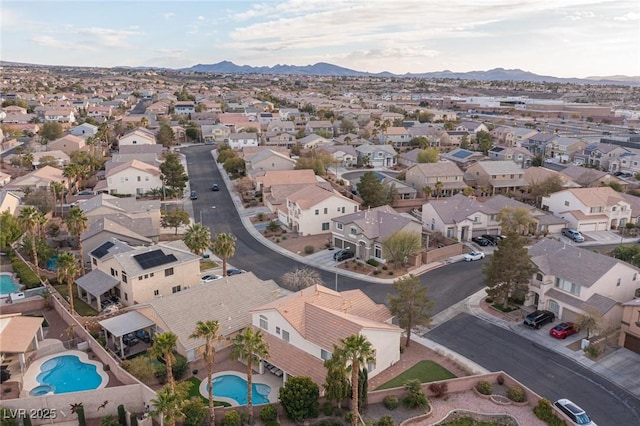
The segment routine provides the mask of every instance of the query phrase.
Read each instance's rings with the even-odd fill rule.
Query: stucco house
[[[622,196],[610,187],[599,187],[597,188],[573,188],[554,193],[542,198],[542,206],[557,216],[567,220],[572,228],[582,231],[606,231],[623,226],[631,220],[631,206]]]
[[[554,138],[547,147],[546,157],[553,157],[572,158],[575,153],[582,152],[588,144],[583,140],[578,138],[566,137],[563,136]]]
[[[245,159],[247,174],[251,176],[255,176],[259,174],[262,174],[267,171],[288,170],[294,170],[296,163],[296,161],[281,153],[271,150],[263,150],[253,155],[245,156]]]
[[[639,285],[637,268],[611,257],[564,243],[554,239],[545,238],[539,241],[528,250],[532,263],[538,268],[529,285],[530,292],[524,304],[541,309],[546,309],[555,313],[558,319],[564,321],[577,321],[580,315],[590,313],[601,315],[604,319],[612,324],[619,324],[622,319],[623,304],[632,299]]]
[[[586,158],[588,164],[594,166],[603,168],[605,170],[609,170],[610,166],[610,161],[625,153],[629,153],[630,151],[622,146],[605,143],[598,143],[589,145],[584,149],[583,154]]]
[[[47,144],[48,150],[55,151],[61,151],[68,155],[75,151],[83,151],[88,149],[85,139],[81,137],[69,134],[57,139],[52,141]]]
[[[423,163],[417,164],[407,169],[405,182],[418,190],[423,191],[425,187],[430,187],[431,193],[427,196],[452,196],[468,187],[464,180],[464,173],[453,162],[446,160],[442,160],[436,163]]]
[[[493,146],[487,153],[489,158],[499,161],[510,160],[514,162],[523,169],[530,167],[535,156],[531,152],[524,148],[520,147]]]
[[[387,259],[381,243],[397,232],[401,231],[422,233],[422,223],[409,214],[399,213],[388,205],[378,207],[341,216],[332,219],[332,244],[335,248],[352,250],[360,260],[374,259],[379,262],[384,263]]]
[[[640,292],[636,290],[634,294],[634,299],[630,300],[623,304],[623,310],[618,345],[634,352],[640,354]]]
[[[14,215],[21,203],[21,198],[16,194],[12,192],[3,190],[0,193],[0,213],[4,212],[8,212],[12,215]]]
[[[363,144],[355,148],[358,155],[358,163],[375,167],[393,167],[397,162],[397,154],[393,147],[389,145],[383,145]]]
[[[524,179],[524,170],[512,160],[504,161],[480,161],[468,167],[467,172],[477,188],[483,187],[487,187],[492,194],[503,193],[520,189],[526,188],[527,183]]]
[[[354,167],[357,163],[357,153],[354,147],[349,145],[322,145],[317,148],[330,153],[335,160],[340,166],[345,167]]]
[[[322,390],[326,375],[324,361],[331,358],[334,347],[339,345],[341,340],[353,335],[362,335],[372,344],[374,355],[374,362],[363,367],[367,368],[369,377],[373,377],[399,361],[402,330],[391,323],[392,316],[388,308],[381,304],[377,304],[360,290],[337,292],[320,285],[316,285],[273,301],[251,311],[253,328],[262,330],[265,341],[269,346],[269,355],[267,361],[283,371],[283,381],[292,376],[309,376]]]
[[[267,132],[264,136],[264,144],[267,146],[278,146],[290,148],[296,143],[296,135],[293,133],[277,131],[272,132]]]
[[[96,135],[98,131],[98,127],[89,123],[84,123],[74,127],[69,131],[72,135],[81,137],[85,138]]]
[[[240,133],[231,133],[228,137],[228,143],[230,147],[234,149],[239,150],[247,146],[259,146],[259,138],[257,133],[242,132]]]
[[[610,173],[601,171],[596,169],[572,165],[570,165],[565,168],[558,171],[560,173],[583,187],[597,187],[614,182],[625,186],[626,182],[620,180],[611,175]]]
[[[490,132],[486,125],[480,122],[470,120],[466,120],[461,122],[456,126],[456,130],[461,131],[465,131],[471,134],[475,135],[481,131]]]
[[[147,129],[143,128],[137,128],[120,137],[118,141],[119,146],[133,145],[156,144],[155,134],[151,131]]]
[[[399,147],[408,146],[412,138],[411,134],[408,131],[405,127],[388,127],[385,132],[381,132],[379,138],[383,143],[392,145],[395,147]]]
[[[328,137],[334,137],[334,129],[333,125],[331,121],[321,120],[315,121],[308,121],[305,126],[304,130],[306,135],[313,133],[321,134]]]
[[[21,176],[12,180],[4,186],[4,189],[8,191],[24,191],[26,187],[33,190],[42,189],[49,189],[52,182],[60,182],[68,189],[68,181],[63,175],[63,170],[50,166],[45,166],[35,170],[23,176]]]
[[[205,144],[221,144],[229,142],[229,138],[232,132],[231,128],[228,126],[220,124],[214,125],[201,125],[201,136]]]
[[[195,102],[191,101],[180,101],[175,103],[175,112],[176,114],[185,115],[196,113],[195,108],[196,107]]]
[[[104,188],[99,188],[106,190],[111,194],[128,194],[140,196],[154,189],[161,188],[163,185],[160,168],[138,160],[133,160],[128,162],[112,164],[111,167],[107,167],[105,173],[106,180],[98,182],[101,183],[105,182]]]

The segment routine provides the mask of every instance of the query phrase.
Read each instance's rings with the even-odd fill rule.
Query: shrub
[[[501,375],[499,375],[496,380],[498,385],[503,385],[504,383],[504,377]]]
[[[76,413],[78,418],[78,422],[79,426],[86,426],[86,420],[84,410],[84,408],[81,404],[80,406],[76,408]]]
[[[494,301],[492,297],[486,297],[485,300],[486,303],[490,304],[494,303],[492,302]]]
[[[353,423],[352,418],[353,420],[353,413],[350,411],[345,414],[345,420],[348,424],[352,424]]]
[[[395,426],[395,422],[394,422],[392,417],[391,416],[385,415],[379,419],[376,426]]]
[[[429,385],[429,389],[433,394],[435,398],[440,398],[446,394],[448,390],[448,385],[445,381],[441,383],[432,383]]]
[[[566,422],[555,415],[553,408],[549,400],[542,398],[534,408],[533,410],[536,417],[545,422],[551,426],[566,426]]]
[[[319,387],[308,377],[298,376],[289,378],[279,392],[279,399],[289,418],[295,421],[300,421],[309,418],[313,418],[318,416],[319,408],[318,397],[319,399]]]
[[[513,386],[508,389],[507,393],[507,397],[511,400],[515,402],[525,402],[527,399],[526,394],[523,388],[519,386]]]
[[[376,270],[373,271],[374,276],[375,275],[379,275],[381,271],[376,269]]]
[[[493,392],[493,386],[491,382],[485,381],[482,381],[478,382],[475,388],[480,394],[487,395],[491,395]]]
[[[222,424],[224,426],[241,426],[241,422],[240,415],[237,411],[233,410],[229,410],[231,411],[226,411],[223,417]]]
[[[323,414],[326,416],[331,416],[333,413],[333,407],[331,402],[329,401],[325,401],[325,402],[323,405]]]
[[[20,259],[18,257],[14,257],[11,262],[13,270],[16,274],[22,283],[29,289],[38,287],[41,285],[40,280],[33,270],[24,262]]]
[[[388,275],[393,276],[394,274],[394,272],[392,271],[388,271]]]
[[[138,426],[138,422],[137,415],[131,413],[129,417],[130,417],[130,426]]]
[[[121,426],[125,426],[127,425],[126,418],[126,412],[125,408],[123,404],[119,404],[117,408],[118,416],[118,422]]]
[[[276,407],[272,404],[268,404],[260,408],[260,419],[264,422],[276,421],[277,419],[277,411]]]
[[[280,238],[276,238],[275,241],[276,243],[280,243],[281,239],[280,241]]]
[[[380,263],[374,259],[370,259],[365,262],[370,265],[375,267],[379,266]]]
[[[386,271],[387,269],[388,271],[388,266],[386,265],[384,265],[383,264],[382,269]]]
[[[384,397],[383,401],[383,405],[389,410],[395,410],[398,406],[398,398],[394,395],[389,395]]]
[[[287,236],[284,236],[283,234],[282,238],[283,242],[285,240],[287,240]]]
[[[308,245],[304,247],[304,253],[306,254],[310,254],[314,253],[315,249],[314,246]]]
[[[420,381],[416,379],[411,379],[413,380],[408,380],[405,384],[405,389],[407,390],[407,394],[403,397],[402,402],[405,407],[413,409],[418,408],[428,408],[429,404],[428,400],[426,396],[422,390]]]
[[[189,368],[187,358],[179,354],[175,354],[176,359],[172,365],[172,372],[175,380],[178,380],[184,377],[184,375],[188,372]]]
[[[9,409],[2,407],[0,407],[0,418],[2,418],[2,426],[17,426],[18,422],[15,417],[17,417],[11,413]]]
[[[117,426],[122,424],[112,415],[107,415],[100,420],[100,426]]]
[[[600,353],[600,349],[596,346],[591,344],[587,348],[583,349],[587,356],[593,359],[597,358],[598,357]]]

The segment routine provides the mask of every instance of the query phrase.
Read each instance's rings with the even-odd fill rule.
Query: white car
[[[204,283],[208,283],[213,281],[218,280],[222,278],[222,276],[213,274],[214,275],[205,275],[201,277],[202,282]]]
[[[464,258],[465,261],[472,261],[479,260],[485,258],[485,254],[482,252],[478,252],[472,251],[465,255]]]

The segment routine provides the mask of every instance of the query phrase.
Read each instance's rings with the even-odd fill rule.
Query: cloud
[[[39,35],[41,36],[36,36],[31,39],[34,42],[42,46],[57,48],[67,48],[71,46],[62,40],[56,39],[50,36],[46,35]]]
[[[141,34],[139,31],[121,30],[97,27],[91,27],[89,28],[82,28],[75,30],[75,33],[92,38],[96,42],[103,46],[107,47],[130,48],[131,46],[128,41],[128,38]]]
[[[168,20],[175,16],[175,13],[171,12],[167,12],[162,14],[165,20]]]
[[[640,13],[634,12],[629,12],[624,15],[615,17],[612,19],[619,21],[635,21],[640,20]]]
[[[571,12],[564,18],[571,21],[576,21],[584,19],[594,18],[596,16],[594,12],[588,11],[573,11],[575,12]]]
[[[197,17],[197,20],[200,21],[204,21],[205,19],[205,17],[200,15],[200,16]]]

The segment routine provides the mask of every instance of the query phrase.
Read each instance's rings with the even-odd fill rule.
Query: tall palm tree
[[[75,257],[70,253],[61,253],[57,259],[57,273],[59,282],[66,283],[67,285],[70,308],[70,312],[73,316],[75,313],[74,304],[73,283],[75,278],[78,274],[79,270]]]
[[[70,190],[73,190],[74,187],[77,187],[78,172],[79,164],[73,163],[66,166],[63,171],[63,177],[67,178]]]
[[[247,408],[249,416],[249,424],[253,425],[252,382],[253,364],[261,359],[269,356],[269,349],[267,344],[264,339],[260,330],[254,331],[252,327],[247,327],[239,334],[235,338],[232,343],[232,358],[246,362],[247,368]]]
[[[33,163],[35,159],[33,153],[29,152],[27,152],[22,155],[21,160],[21,166],[26,168],[26,170],[31,171],[33,168]]]
[[[82,249],[81,234],[87,229],[88,225],[88,219],[84,212],[78,207],[74,205],[68,212],[65,218],[66,223],[70,234],[74,236],[77,240],[78,244],[80,259],[80,263],[81,269],[84,273],[83,247]]]
[[[50,185],[50,189],[53,195],[54,199],[54,217],[56,214],[56,207],[59,200],[60,202],[60,215],[62,215],[63,206],[63,198],[65,187],[62,182],[52,182]]]
[[[343,358],[347,372],[351,372],[352,404],[351,402],[352,412],[352,425],[356,426],[358,422],[359,409],[358,409],[359,373],[362,365],[374,362],[374,351],[373,347],[366,337],[359,334],[349,336],[345,339],[341,339],[341,345],[340,352]]]
[[[204,357],[207,367],[208,404],[209,414],[210,419],[208,423],[212,426],[215,426],[215,412],[214,408],[212,371],[216,353],[215,344],[219,339],[218,333],[219,327],[218,321],[210,320],[206,321],[198,321],[194,330],[190,337],[192,339],[205,339]]]
[[[165,423],[170,426],[175,426],[177,420],[184,416],[181,410],[182,403],[184,398],[181,394],[173,390],[168,386],[164,386],[157,394],[156,399],[152,399],[151,402],[154,406],[153,415],[157,415],[161,414]]]
[[[22,173],[23,161],[23,156],[25,152],[24,147],[20,146],[16,148],[15,151],[18,157],[18,161],[17,164],[19,168],[19,175],[23,174]]]
[[[235,244],[236,238],[232,234],[228,233],[218,233],[213,245],[213,250],[214,254],[222,259],[223,263],[223,276],[227,276],[227,259],[235,254]]]
[[[38,217],[40,214],[36,208],[31,206],[29,206],[22,209],[18,217],[18,221],[25,231],[29,234],[31,242],[32,258],[34,265],[36,275],[39,277],[39,272],[38,259],[36,247],[36,234],[39,221]]]
[[[167,382],[171,392],[175,392],[175,384],[173,376],[172,367],[173,363],[175,360],[174,350],[177,342],[177,336],[171,332],[164,332],[155,335],[153,344],[150,350],[153,357],[162,357],[165,361],[167,372]]]
[[[195,223],[187,228],[183,240],[186,246],[196,255],[201,255],[205,250],[211,246],[211,233],[209,228],[198,223]]]
[[[39,213],[36,218],[37,219],[37,223],[38,233],[39,237],[44,240],[46,237],[46,225],[48,221],[48,217],[43,214]]]

